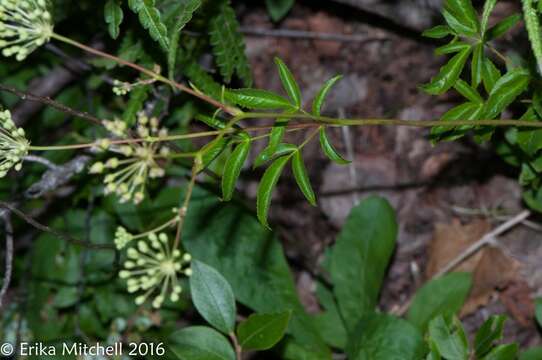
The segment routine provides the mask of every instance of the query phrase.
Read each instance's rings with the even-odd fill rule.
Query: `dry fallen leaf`
[[[505,289],[509,284],[519,281],[519,271],[520,263],[507,255],[500,248],[486,246],[455,268],[454,271],[467,271],[473,273],[473,285],[470,294],[460,314],[464,316],[475,311],[480,307],[488,304],[497,291]],[[426,278],[430,278],[474,243],[484,236],[491,228],[488,222],[483,220],[476,220],[463,226],[456,218],[451,224],[436,224],[434,235],[429,247],[429,259],[426,271]],[[514,317],[520,313],[511,311]]]

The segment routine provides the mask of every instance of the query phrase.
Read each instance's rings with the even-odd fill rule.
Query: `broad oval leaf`
[[[325,155],[331,160],[340,165],[349,164],[351,161],[344,159],[337,151],[329,140],[325,131],[325,128],[321,127],[319,137],[321,147]]]
[[[287,14],[293,6],[296,0],[266,0],[267,9],[273,21],[277,22],[287,15]]]
[[[424,333],[430,320],[439,314],[452,315],[461,309],[469,293],[472,283],[472,275],[469,273],[451,273],[430,281],[417,291],[409,308],[406,318],[410,322]]]
[[[537,360],[542,359],[542,347],[536,347],[529,349],[524,352],[519,356],[519,360]]]
[[[194,260],[191,265],[193,273],[190,279],[190,284],[191,294],[194,305],[202,317],[211,325],[222,332],[228,334],[234,331],[236,314],[235,298],[231,287],[225,278],[215,269],[199,261]]]
[[[302,156],[300,149],[299,149],[293,153],[292,162],[292,168],[295,179],[298,186],[308,201],[311,205],[316,206],[316,197],[311,185],[304,162]]]
[[[212,328],[203,326],[195,326],[182,329],[173,333],[170,337],[169,347],[179,360],[235,360],[236,356],[234,351],[228,340],[221,334]]]
[[[249,109],[291,109],[292,107],[288,100],[281,96],[265,90],[257,89],[236,89],[232,90],[225,91],[225,96],[226,100]]]
[[[226,162],[221,184],[222,188],[223,200],[228,202],[232,198],[237,180],[241,172],[243,166],[247,158],[250,151],[251,145],[251,140],[245,140],[237,145],[232,153],[228,158]]]
[[[119,0],[108,0],[104,7],[104,19],[108,26],[108,31],[112,39],[117,39],[120,32],[120,24],[122,23],[124,16]]]
[[[322,107],[326,98],[328,94],[332,88],[338,81],[342,79],[343,75],[339,75],[332,78],[325,82],[321,89],[320,89],[313,102],[312,111],[313,115],[320,116]]]
[[[285,166],[290,159],[291,156],[283,156],[274,161],[265,172],[258,187],[257,196],[257,216],[261,224],[270,229],[267,218],[273,192]]]
[[[270,349],[282,339],[286,331],[291,315],[290,311],[274,314],[253,314],[245,321],[239,324],[237,330],[238,341],[242,348],[248,350],[258,350],[260,351]]]
[[[468,341],[463,327],[460,321],[455,317],[449,319],[440,315],[429,322],[428,335],[428,340],[431,347],[435,347],[440,355],[446,359],[455,359],[459,360],[468,359]]]
[[[397,225],[394,211],[385,199],[377,197],[369,197],[352,209],[330,253],[329,264],[329,270],[334,286],[334,291],[339,309],[345,322],[348,331],[352,331],[360,319],[365,315],[375,311],[381,287],[387,268],[395,247],[397,232]]]
[[[302,102],[300,89],[293,75],[289,69],[286,65],[280,58],[276,57],[275,62],[278,68],[279,74],[282,84],[288,95],[292,99],[293,104],[296,108],[300,108]]]
[[[492,89],[484,109],[484,117],[488,119],[494,119],[512,103],[522,92],[526,90],[530,80],[529,74],[527,70],[520,68],[512,69],[497,81]]]
[[[354,330],[350,335],[346,351],[349,359],[354,360],[419,360],[424,356],[425,350],[425,346],[421,332],[406,321],[387,314],[383,314],[373,313],[363,317]]]
[[[470,54],[470,47],[459,52],[446,63],[440,70],[439,74],[435,77],[434,77],[430,83],[422,86],[422,89],[428,93],[434,95],[439,95],[449,90],[455,84],[463,69],[466,61]]]

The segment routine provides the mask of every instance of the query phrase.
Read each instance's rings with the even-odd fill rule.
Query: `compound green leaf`
[[[169,51],[169,40],[166,25],[162,22],[160,13],[155,4],[155,0],[129,0],[128,3],[131,10],[138,14],[141,25],[148,31],[152,39],[158,42],[164,51]]]
[[[292,168],[295,179],[298,186],[304,195],[311,205],[316,206],[316,197],[311,185],[304,162],[302,156],[300,149],[293,153],[292,162]]]
[[[283,156],[274,161],[265,172],[258,187],[257,196],[257,216],[261,224],[268,228],[269,226],[267,219],[273,191],[275,188],[285,166],[290,159],[291,156]]]
[[[275,58],[275,62],[278,68],[279,74],[282,84],[288,95],[292,101],[294,106],[299,109],[301,106],[302,99],[301,98],[301,92],[299,86],[296,81],[293,75],[289,69],[286,65],[279,57]]]
[[[497,38],[503,35],[507,32],[519,22],[522,18],[520,14],[513,14],[500,21],[488,30],[485,37],[486,41],[492,40]]]
[[[225,93],[226,100],[246,108],[253,109],[291,109],[292,107],[288,100],[281,96],[265,90],[257,89],[236,89],[232,90],[227,90]]]
[[[342,79],[342,75],[338,75],[327,81],[326,82],[319,91],[314,100],[312,108],[312,113],[317,116],[320,116],[322,107],[327,96],[332,88],[338,81]]]
[[[523,91],[525,91],[529,83],[530,79],[528,71],[522,68],[517,68],[512,70],[511,70],[503,76],[496,82],[491,91],[485,106],[484,113],[485,118],[489,119],[493,119],[500,115]]]
[[[434,95],[439,95],[449,90],[456,82],[460,75],[471,52],[471,48],[470,47],[461,51],[452,57],[440,70],[439,74],[435,77],[434,77],[430,83],[422,86],[422,89],[428,93]]]
[[[228,202],[232,198],[235,188],[235,187],[243,166],[249,154],[251,146],[251,140],[245,140],[237,145],[232,153],[228,158],[226,162],[221,184],[222,188],[223,200]]]
[[[193,260],[191,266],[193,273],[190,279],[190,287],[192,299],[194,305],[202,317],[210,324],[217,329],[226,334],[233,332],[235,328],[236,311],[235,300],[232,288],[224,277],[215,269],[199,261]]]

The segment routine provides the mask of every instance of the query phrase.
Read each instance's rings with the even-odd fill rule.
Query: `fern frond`
[[[152,38],[159,43],[166,53],[169,49],[169,41],[167,28],[161,19],[161,15],[155,4],[155,0],[129,0],[129,6],[131,10],[138,14],[141,25],[147,30]]]
[[[226,82],[230,82],[234,72],[243,80],[244,85],[248,87],[252,86],[252,77],[249,63],[245,53],[245,45],[243,37],[239,30],[239,24],[236,18],[235,13],[229,4],[224,4],[220,7],[220,11],[210,23],[210,38],[217,64],[223,77]]]

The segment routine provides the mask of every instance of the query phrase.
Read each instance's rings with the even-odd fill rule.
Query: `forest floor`
[[[313,293],[314,279],[321,274],[320,264],[325,248],[331,244],[353,205],[366,196],[376,194],[386,197],[397,212],[399,227],[398,246],[383,289],[380,307],[388,311],[401,311],[416,289],[451,260],[492,229],[522,211],[521,190],[516,179],[516,169],[509,167],[486,145],[480,145],[468,138],[460,142],[432,144],[427,129],[407,127],[364,127],[333,130],[335,146],[353,162],[350,166],[333,165],[320,153],[317,142],[309,145],[304,154],[311,177],[319,193],[319,206],[314,208],[305,203],[291,176],[281,183],[270,215],[273,223],[277,224],[288,256],[295,269],[299,292],[309,312],[318,310]],[[280,83],[272,58],[279,55],[292,69],[304,91],[304,101],[309,103],[323,82],[336,74],[343,74],[344,78],[335,90],[326,107],[326,113],[334,116],[415,119],[436,119],[461,99],[453,96],[431,97],[417,88],[436,74],[443,61],[432,53],[437,44],[426,40],[415,32],[365,19],[358,19],[343,6],[338,9],[300,2],[280,25],[271,23],[263,7],[241,9],[243,27],[247,29],[277,29],[354,35],[350,41],[327,41],[304,38],[298,39],[270,36],[247,36],[247,49],[254,71],[257,87],[279,91]],[[524,221],[498,238],[495,244],[480,251],[463,263],[457,270],[474,271],[474,284],[472,293],[461,315],[471,333],[491,314],[506,313],[509,318],[505,330],[506,339],[518,341],[523,348],[540,344],[541,338],[533,320],[534,308],[533,300],[542,284],[542,226]],[[255,198],[258,174],[243,186],[247,197]],[[496,17],[514,12],[514,3],[499,2]],[[499,46],[519,47],[514,33]]]

